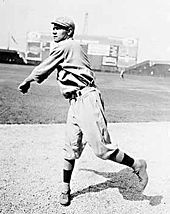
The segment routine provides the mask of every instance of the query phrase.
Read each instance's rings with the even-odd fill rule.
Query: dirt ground
[[[81,157],[76,163],[75,170],[73,174],[72,187],[72,200],[70,207],[62,207],[58,202],[58,198],[61,188],[62,159],[63,155],[62,147],[64,143],[64,124],[50,125],[0,125],[0,213],[5,214],[49,214],[53,213],[62,214],[152,214],[170,214],[170,164],[169,166],[170,158],[170,122],[153,122],[151,123],[109,123],[109,129],[112,140],[116,142],[122,150],[134,157],[147,159],[148,167],[149,182],[144,192],[140,192],[137,178],[130,169],[121,165],[98,159],[87,145]]]

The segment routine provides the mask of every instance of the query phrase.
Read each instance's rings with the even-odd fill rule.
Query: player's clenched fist
[[[29,82],[25,81],[24,81],[18,86],[18,90],[22,93],[24,94],[28,92],[28,90],[30,87],[30,82],[28,81]]]

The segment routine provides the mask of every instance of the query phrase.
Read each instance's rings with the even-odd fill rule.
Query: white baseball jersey
[[[79,43],[71,38],[66,40],[65,40],[55,44],[55,45],[51,51],[49,57],[34,69],[31,74],[30,77],[39,83],[43,82],[55,69],[57,72],[57,80],[59,84],[62,94],[64,95],[67,93],[78,90],[84,87],[89,85],[94,84],[94,74],[90,68],[90,64],[87,57]]]

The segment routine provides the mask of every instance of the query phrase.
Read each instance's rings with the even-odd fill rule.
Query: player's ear
[[[74,32],[73,28],[69,27],[71,28],[68,28],[67,33],[69,37],[72,37],[74,33]]]

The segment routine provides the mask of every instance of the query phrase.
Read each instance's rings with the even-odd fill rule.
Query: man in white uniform
[[[78,42],[73,39],[75,24],[70,18],[64,17],[59,17],[52,22],[53,26],[53,36],[55,44],[50,53],[49,57],[36,67],[34,69],[30,75],[19,85],[18,89],[23,93],[27,93],[31,82],[35,81],[38,83],[42,83],[55,69],[57,74],[56,79],[65,98],[69,100],[70,105],[68,113],[66,128],[66,139],[64,148],[65,154],[64,158],[63,181],[63,185],[62,192],[60,196],[60,203],[65,206],[70,204],[71,199],[70,194],[70,185],[71,177],[75,162],[75,159],[79,158],[84,148],[83,139],[88,143],[96,155],[98,157],[104,160],[110,160],[133,168],[139,178],[142,188],[144,189],[148,181],[148,176],[146,170],[146,162],[143,160],[135,160],[123,152],[119,150],[119,148],[111,142],[107,127],[107,122],[105,117],[103,100],[102,100],[100,91],[95,84],[95,76],[90,67],[90,64],[87,56]]]

